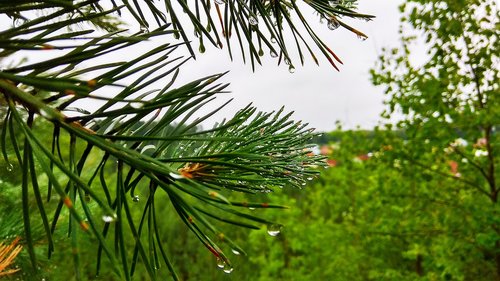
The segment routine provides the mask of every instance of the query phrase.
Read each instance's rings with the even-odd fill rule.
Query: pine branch
[[[1,136],[2,154],[6,164],[21,167],[24,240],[34,268],[38,266],[31,224],[41,221],[47,242],[49,256],[58,249],[53,233],[67,223],[67,233],[70,239],[75,276],[80,279],[84,277],[79,249],[84,238],[95,243],[97,252],[97,274],[101,269],[104,257],[109,260],[112,270],[123,279],[131,280],[140,259],[151,280],[158,278],[155,268],[162,258],[174,279],[179,280],[167,252],[161,242],[163,233],[159,229],[163,209],[171,208],[226,272],[232,271],[231,261],[225,253],[229,248],[244,254],[244,250],[220,229],[225,224],[254,229],[267,225],[272,236],[279,233],[279,223],[251,214],[249,208],[286,208],[278,205],[253,199],[256,194],[267,193],[285,186],[301,188],[307,179],[319,173],[315,167],[325,165],[322,157],[310,155],[310,141],[316,134],[304,124],[290,120],[292,113],[285,113],[283,108],[276,112],[264,113],[249,105],[211,128],[205,128],[204,122],[224,107],[226,103],[207,113],[199,113],[218,96],[227,92],[228,84],[221,82],[225,73],[206,76],[181,85],[176,81],[181,69],[190,58],[174,57],[174,52],[181,45],[190,45],[182,21],[169,1],[165,1],[167,15],[149,1],[143,1],[147,7],[125,1],[111,8],[102,7],[97,0],[84,1],[27,1],[20,3],[17,10],[0,1],[0,12],[19,20],[21,24],[0,31],[0,57],[12,57],[21,51],[56,52],[60,55],[35,63],[4,67],[0,72],[0,100],[6,109]],[[252,62],[258,62],[262,43],[275,52],[279,50],[281,59],[293,67],[283,30],[286,25],[292,28],[294,41],[303,63],[301,44],[305,44],[308,52],[315,58],[307,40],[295,26],[290,11],[295,11],[303,21],[314,42],[331,62],[340,61],[312,31],[294,2],[229,1],[215,6],[221,16],[219,20],[228,38],[230,32],[236,32],[243,54],[247,48]],[[211,2],[197,1],[194,8],[179,0],[201,41],[205,38],[218,45],[221,38],[211,14]],[[181,35],[186,42],[179,44],[165,43],[126,61],[107,61],[101,65],[92,59],[111,54],[150,39],[172,35]],[[126,7],[145,28],[151,15],[159,26],[156,30],[128,34],[107,21]],[[343,16],[365,18],[370,16],[355,14],[347,4],[330,5],[325,2],[308,2],[321,14],[330,18]],[[89,23],[96,25],[109,23],[108,32],[98,33],[85,27],[72,32],[69,28]],[[101,101],[101,105],[90,109],[78,108],[81,101]],[[235,199],[234,191],[246,194],[250,199]],[[54,190],[57,198],[54,210],[49,208]],[[47,137],[40,127],[50,128],[52,136]],[[274,49],[269,35],[277,41],[278,50]],[[36,216],[32,215],[31,204],[36,204]],[[33,18],[34,11],[42,11],[41,16]],[[161,81],[161,89],[151,89]],[[46,190],[48,202],[41,200]],[[12,148],[14,156],[7,151]]]

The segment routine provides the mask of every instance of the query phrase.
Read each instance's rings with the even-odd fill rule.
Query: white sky
[[[354,20],[347,21],[370,37],[365,41],[361,41],[352,33],[342,28],[332,31],[327,28],[326,24],[320,25],[318,17],[305,10],[303,15],[310,16],[311,22],[319,35],[344,62],[339,72],[333,69],[320,53],[316,53],[321,65],[317,66],[306,56],[305,66],[296,65],[296,73],[290,74],[286,65],[277,66],[277,59],[273,59],[268,56],[262,66],[257,66],[256,71],[252,72],[250,64],[244,65],[242,60],[236,59],[231,63],[226,50],[209,49],[203,54],[198,55],[197,59],[184,68],[181,73],[189,69],[189,76],[193,78],[204,75],[231,70],[224,80],[231,83],[230,88],[234,101],[217,116],[229,116],[252,101],[259,110],[268,111],[278,109],[284,104],[286,111],[295,111],[294,119],[304,121],[320,131],[330,131],[335,129],[335,121],[339,120],[345,129],[358,127],[371,128],[379,122],[379,116],[383,109],[383,88],[373,86],[370,81],[369,69],[374,66],[382,47],[394,47],[398,45],[399,12],[398,7],[403,1],[359,0],[359,12],[375,15],[377,18],[369,22]]]
[[[356,35],[342,28],[332,31],[327,28],[326,23],[320,25],[318,16],[313,14],[312,9],[303,9],[303,13],[319,36],[345,62],[340,67],[340,72],[334,70],[320,52],[315,52],[320,62],[319,68],[305,53],[306,61],[304,67],[295,62],[296,72],[290,75],[287,65],[277,66],[277,59],[266,54],[263,60],[263,66],[257,66],[256,71],[252,72],[250,64],[244,65],[242,60],[238,58],[231,62],[226,49],[220,50],[207,46],[207,52],[197,55],[197,60],[189,62],[181,68],[181,80],[186,82],[212,74],[230,71],[222,80],[226,83],[231,82],[229,89],[232,93],[225,96],[220,96],[217,104],[221,104],[229,98],[235,99],[212,119],[212,123],[225,117],[229,117],[251,102],[261,111],[270,111],[278,109],[284,104],[286,111],[295,111],[293,119],[309,123],[313,127],[320,131],[330,131],[335,129],[335,123],[338,119],[346,130],[358,126],[362,128],[373,128],[380,120],[379,116],[384,107],[383,102],[383,87],[375,87],[370,83],[369,69],[374,66],[382,47],[394,47],[398,45],[399,12],[398,7],[403,0],[359,0],[358,12],[375,15],[375,20],[369,21],[345,19],[348,23],[368,35],[368,39],[364,41],[359,40]],[[141,54],[145,50],[143,45],[140,47],[127,49],[126,54],[132,58]],[[26,55],[31,62],[44,59],[39,52],[32,54]],[[239,46],[234,35],[233,42],[233,54],[239,53]],[[174,56],[183,55],[182,51],[175,51]],[[97,60],[102,62],[109,58],[102,57]],[[212,109],[204,109],[206,113]],[[293,49],[291,43],[288,48]],[[292,59],[297,57],[292,54]]]

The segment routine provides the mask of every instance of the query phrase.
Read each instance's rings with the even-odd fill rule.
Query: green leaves
[[[484,217],[495,216],[498,203],[498,165],[499,161],[498,152],[499,99],[497,78],[499,74],[497,65],[499,49],[497,40],[500,15],[496,1],[408,1],[400,8],[405,14],[403,22],[402,46],[391,51],[386,50],[372,73],[374,84],[386,86],[389,99],[387,103],[389,107],[387,117],[392,113],[402,112],[402,119],[397,125],[407,136],[404,142],[393,142],[394,151],[390,154],[399,162],[398,169],[407,174],[414,174],[418,170],[424,181],[439,179],[444,182],[450,182],[449,191],[444,190],[441,184],[415,190],[442,204],[454,200],[453,209],[466,213],[459,220],[451,214],[443,214],[442,223],[451,229],[433,249],[446,257],[449,249],[467,241],[461,248],[480,248],[484,255],[500,260],[498,238],[495,245],[490,241],[489,247],[484,247],[485,237],[500,237],[495,223],[485,222]],[[465,279],[476,274],[470,271],[467,262],[453,261],[439,261],[448,267],[443,274]],[[499,265],[494,263],[473,269],[481,271],[491,279],[498,278]],[[415,42],[429,50],[420,65],[416,65],[413,57]],[[483,257],[467,261],[474,263],[484,262]],[[471,226],[465,229],[459,227],[467,221]]]

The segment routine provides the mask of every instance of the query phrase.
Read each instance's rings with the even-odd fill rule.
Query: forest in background
[[[312,179],[300,190],[286,188],[261,195],[262,201],[290,206],[285,210],[260,209],[250,210],[285,225],[278,236],[269,236],[264,224],[260,230],[229,227],[228,231],[238,245],[242,245],[246,255],[233,250],[234,271],[228,274],[219,269],[210,254],[203,249],[186,227],[172,221],[179,220],[169,205],[162,206],[162,228],[163,238],[181,280],[395,280],[495,280],[495,243],[497,235],[490,225],[498,219],[498,208],[492,208],[482,195],[465,188],[457,179],[457,173],[466,172],[453,154],[438,159],[431,152],[421,157],[433,160],[431,169],[423,169],[398,157],[397,150],[406,142],[404,134],[385,130],[365,131],[344,131],[339,130],[321,135],[320,143],[314,151],[327,157],[328,168],[320,168],[321,175]],[[1,196],[0,209],[5,216],[0,219],[0,236],[6,240],[22,235],[20,212],[10,212],[19,208],[19,173],[9,172],[1,166],[1,188],[6,196]],[[46,250],[40,225],[37,252],[40,257],[42,275],[48,280],[73,280],[73,273],[62,269],[66,261],[65,251],[71,251],[70,238],[62,231],[55,236],[56,242],[67,249],[55,254],[50,261],[45,258]],[[104,266],[99,277],[95,276],[95,249],[89,246],[81,248],[81,259],[88,280],[121,280]],[[14,263],[25,270],[29,268],[29,258],[25,252],[21,252]],[[20,271],[14,275],[2,277],[6,280],[30,280],[27,272]],[[480,140],[476,143],[463,143],[464,147],[480,152],[484,145]],[[134,276],[140,280],[147,280],[147,274],[139,266]],[[159,273],[168,274],[167,268],[158,268]],[[479,155],[476,160],[481,161],[485,156]],[[82,239],[81,244],[89,243]]]

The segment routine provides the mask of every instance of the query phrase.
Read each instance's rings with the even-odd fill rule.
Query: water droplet
[[[233,267],[230,266],[226,266],[223,270],[223,272],[229,274],[233,271]]]
[[[13,170],[13,165],[10,163],[8,163],[6,168],[8,172],[12,172]]]
[[[182,179],[183,177],[182,175],[175,173],[172,172],[169,174],[172,178],[177,179]]]
[[[307,180],[311,181],[312,179],[313,181],[313,177],[308,177]]]
[[[202,43],[199,47],[199,51],[200,53],[204,53],[205,51],[206,50],[204,45]]]
[[[226,266],[226,262],[221,258],[217,258],[217,267],[221,269],[222,269]]]
[[[285,57],[284,62],[286,65],[290,65],[291,63],[291,62],[287,57],[286,59]]]
[[[339,0],[331,0],[328,2],[330,7],[334,8],[339,5],[341,1]]]
[[[271,51],[270,54],[270,55],[272,58],[276,58],[278,55],[275,51]]]
[[[276,236],[280,234],[282,226],[278,224],[269,224],[267,227],[267,233],[271,236]]]
[[[139,109],[143,107],[144,105],[144,103],[142,102],[132,102],[128,105],[130,105],[130,107],[137,109]]]
[[[140,200],[140,199],[139,195],[134,195],[132,199],[134,203],[135,202],[139,202]]]
[[[104,215],[102,216],[102,220],[107,223],[109,223],[115,221],[117,218],[116,214],[112,214],[114,215]]]
[[[261,48],[258,53],[259,56],[263,56],[264,54],[264,52]]]
[[[270,41],[272,42],[270,43],[276,43],[277,42],[275,37],[273,37],[275,36],[271,37]]]
[[[357,38],[361,40],[362,41],[363,41],[367,40],[367,36],[361,35],[357,35]]]
[[[258,19],[256,17],[252,16],[251,16],[248,18],[249,24],[253,26],[258,25]]]
[[[215,3],[219,5],[225,4],[227,2],[224,0],[215,0]]]
[[[294,72],[295,74],[295,67],[292,65],[290,65],[289,68],[289,72],[293,74]]]
[[[44,109],[40,109],[39,114],[43,117],[50,120],[51,118],[51,114],[50,116],[49,112]]]
[[[156,146],[151,144],[149,145],[147,145],[143,147],[140,153],[143,154],[148,150],[155,149],[156,149]]]
[[[146,33],[150,31],[148,29],[147,26],[143,25],[140,25],[140,33]]]
[[[338,28],[340,26],[340,22],[339,24],[338,20],[334,19],[330,19],[328,22],[327,26],[330,30],[334,30]]]
[[[234,255],[241,255],[241,254],[238,250],[234,249],[231,250]]]

